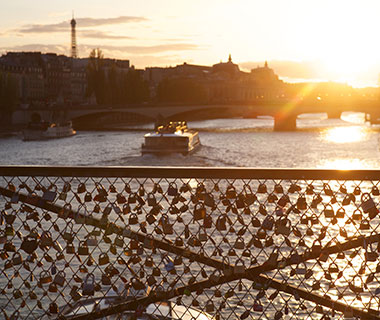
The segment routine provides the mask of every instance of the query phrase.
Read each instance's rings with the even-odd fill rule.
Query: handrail
[[[5,176],[36,176],[83,177],[110,177],[151,178],[195,178],[218,179],[271,179],[276,180],[280,179],[325,180],[380,180],[380,170],[345,170],[323,169],[283,169],[261,168],[221,167],[166,167],[144,166],[115,166],[111,167],[87,166],[11,166],[0,166],[0,175]]]

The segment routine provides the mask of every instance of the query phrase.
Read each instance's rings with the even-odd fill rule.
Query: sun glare
[[[366,165],[359,159],[337,159],[333,160],[328,160],[322,163],[320,166],[321,169],[327,169],[346,170],[353,170],[362,169],[366,167]]]
[[[324,140],[335,143],[345,143],[356,142],[361,141],[365,139],[366,133],[365,128],[358,126],[352,126],[348,127],[339,127],[329,128],[323,131],[321,134]]]

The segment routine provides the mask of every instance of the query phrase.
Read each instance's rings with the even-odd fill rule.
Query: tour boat
[[[27,128],[23,130],[23,140],[26,141],[41,140],[61,138],[68,137],[72,136],[76,134],[76,130],[73,130],[71,120],[63,123],[51,123],[43,121],[39,122],[30,122],[27,127]]]
[[[181,122],[170,122],[166,125],[158,126],[154,133],[145,134],[141,150],[143,155],[146,154],[162,154],[179,153],[186,155],[194,151],[200,147],[200,140],[197,131],[188,129],[185,121]]]

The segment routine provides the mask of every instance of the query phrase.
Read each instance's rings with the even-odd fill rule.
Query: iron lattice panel
[[[116,174],[103,168],[85,170],[80,174],[60,174],[60,169],[48,168],[48,174],[42,174],[43,168],[16,168],[5,168],[0,180],[0,208],[1,212],[0,239],[0,308],[5,318],[65,318],[63,312],[85,298],[94,297],[101,298],[111,294],[128,292],[128,300],[121,299],[104,311],[71,316],[76,319],[98,318],[131,309],[134,316],[142,314],[145,306],[156,301],[172,301],[186,308],[192,307],[205,311],[217,319],[276,319],[289,318],[335,319],[355,317],[374,319],[379,317],[379,219],[379,181],[362,174],[363,179],[348,179],[336,172],[337,179],[331,179],[331,172],[318,172],[319,179],[302,178],[307,171],[271,170],[270,178],[258,171],[255,178],[245,178],[243,169],[235,177],[226,169],[209,174],[201,169],[194,178],[194,168],[186,179],[187,169],[174,169],[169,173],[158,168],[140,175]],[[137,296],[138,290],[151,288],[148,296]],[[250,177],[255,170],[245,170]]]

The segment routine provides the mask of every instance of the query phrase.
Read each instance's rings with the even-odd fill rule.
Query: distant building
[[[259,100],[271,100],[281,98],[283,91],[283,83],[265,61],[265,66],[252,69],[250,73],[244,72],[239,69],[239,66],[232,61],[231,55],[229,55],[228,61],[208,66],[196,65],[184,63],[175,67],[162,68],[156,67],[145,68],[145,79],[149,84],[151,96],[154,97],[160,82],[166,79],[182,78],[193,79],[202,86],[206,93],[206,103],[252,102]]]

